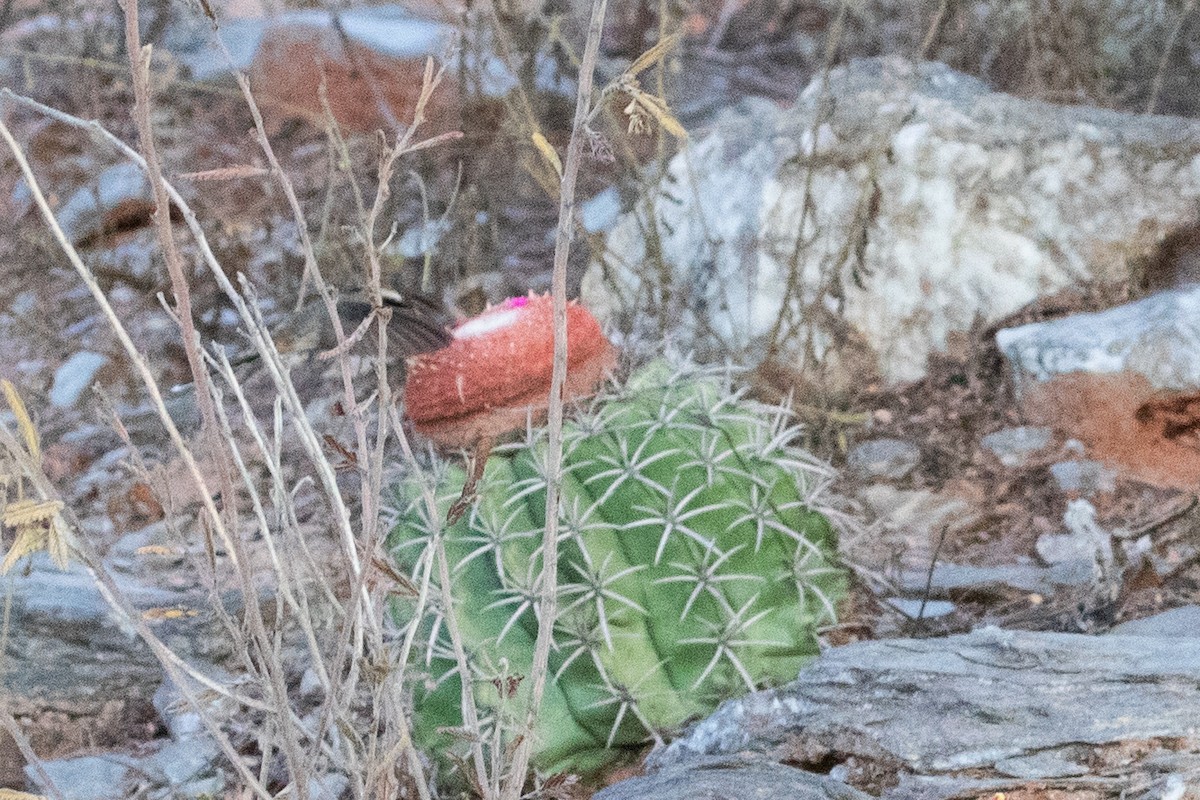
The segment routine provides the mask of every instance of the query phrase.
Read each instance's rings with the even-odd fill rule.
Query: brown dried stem
[[[546,524],[542,542],[542,568],[539,592],[538,631],[531,669],[532,687],[523,736],[515,750],[506,781],[501,792],[501,800],[520,800],[534,743],[535,731],[547,680],[548,662],[557,610],[557,546],[562,459],[563,389],[565,383],[568,351],[567,330],[566,268],[573,232],[575,193],[592,100],[593,77],[602,36],[607,0],[593,0],[591,18],[578,78],[577,99],[572,132],[559,193],[560,201],[552,279],[554,334],[554,360],[549,400],[546,478],[547,490],[545,518]]]

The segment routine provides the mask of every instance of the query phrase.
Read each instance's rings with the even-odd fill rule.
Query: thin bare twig
[[[563,389],[566,377],[568,347],[567,330],[566,269],[573,231],[575,193],[592,99],[593,78],[603,31],[607,0],[593,0],[591,18],[578,79],[577,99],[573,127],[560,187],[560,202],[552,280],[554,335],[554,360],[549,400],[546,481],[545,529],[542,542],[542,570],[539,591],[538,631],[531,669],[532,687],[524,734],[515,750],[509,772],[501,793],[501,800],[520,800],[535,739],[535,731],[547,680],[548,662],[557,610],[557,542],[562,461]]]
[[[174,313],[179,323],[186,356],[197,391],[197,402],[205,431],[212,437],[216,428],[216,412],[210,392],[210,379],[201,354],[200,342],[192,314],[190,287],[174,237],[169,210],[170,205],[151,123],[150,46],[141,47],[137,0],[119,0],[125,16],[125,36],[135,101],[133,114],[145,160],[145,167],[155,201],[154,221],[159,243],[162,248],[175,300]]]
[[[918,51],[917,60],[920,61],[928,58],[933,48],[937,43],[944,28],[952,0],[941,0],[939,8]]]
[[[1198,0],[1187,0],[1180,12],[1175,24],[1172,28],[1164,45],[1144,113],[1155,114],[1165,79],[1165,74],[1169,59],[1181,31],[1187,19],[1196,8]]]

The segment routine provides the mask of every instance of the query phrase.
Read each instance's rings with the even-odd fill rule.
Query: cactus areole
[[[418,432],[445,446],[464,446],[523,427],[531,413],[535,415],[547,409],[554,361],[553,302],[549,295],[511,298],[454,328],[449,346],[409,359],[404,396],[406,413]],[[590,312],[574,300],[567,307],[568,360],[564,399],[568,401],[589,396],[615,366],[615,350]]]

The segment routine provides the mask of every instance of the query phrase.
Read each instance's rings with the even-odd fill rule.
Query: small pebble
[[[107,363],[107,357],[97,353],[82,351],[74,354],[56,370],[50,393],[50,402],[58,408],[68,408],[74,406],[86,388],[92,384],[98,371]]]
[[[1116,490],[1117,471],[1100,462],[1089,460],[1075,460],[1055,463],[1049,469],[1060,489],[1086,497],[1099,493],[1110,493]]]
[[[920,461],[921,454],[919,448],[910,442],[891,438],[881,438],[864,442],[854,447],[847,456],[847,464],[850,471],[861,478],[882,478],[892,480],[900,480],[910,474]]]
[[[1000,430],[983,437],[980,443],[985,448],[993,453],[1005,467],[1017,467],[1023,465],[1032,455],[1048,446],[1051,438],[1051,430],[1044,427],[1018,426]]]

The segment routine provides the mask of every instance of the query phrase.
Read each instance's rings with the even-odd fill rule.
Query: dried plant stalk
[[[554,331],[554,358],[548,414],[546,525],[542,541],[542,560],[539,593],[539,625],[531,671],[532,687],[523,736],[515,749],[507,778],[501,793],[501,800],[520,800],[533,747],[533,732],[545,690],[557,605],[557,547],[560,487],[562,478],[562,452],[563,394],[567,364],[567,321],[566,268],[573,231],[575,190],[585,143],[587,122],[591,113],[593,80],[608,0],[593,0],[591,17],[579,76],[574,121],[559,193],[560,201],[552,280]]]

